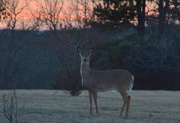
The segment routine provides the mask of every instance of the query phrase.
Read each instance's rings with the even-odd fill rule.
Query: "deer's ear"
[[[77,52],[80,53],[81,52],[81,48],[79,47],[77,47]]]
[[[90,51],[91,55],[94,51],[94,48],[91,48]]]

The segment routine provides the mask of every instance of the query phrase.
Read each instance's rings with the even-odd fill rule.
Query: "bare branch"
[[[19,107],[20,109],[17,97],[16,90],[13,90],[10,94],[7,95],[3,95],[3,105],[2,103],[3,107],[3,112],[6,119],[11,123],[18,123],[19,120],[22,113],[19,112]],[[24,106],[23,104],[23,108],[24,110]]]
[[[61,13],[63,8],[64,2],[60,0],[45,0],[42,2],[41,2],[37,0],[36,1],[36,6],[37,6],[35,11],[31,12],[32,16],[37,19],[37,21],[43,22],[42,23],[46,26],[47,26],[48,29],[55,31],[60,28],[60,23],[62,23],[62,15]]]

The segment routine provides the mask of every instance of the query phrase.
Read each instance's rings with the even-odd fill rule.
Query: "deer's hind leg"
[[[125,117],[128,117],[129,108],[131,96],[128,95],[127,105],[126,108],[126,112]]]
[[[128,116],[128,110],[129,108],[128,101],[129,103],[128,99],[128,95],[126,91],[127,90],[118,90],[122,96],[124,103],[123,101],[123,105],[121,109],[119,117],[123,117],[123,113],[126,106],[126,112],[125,116]]]

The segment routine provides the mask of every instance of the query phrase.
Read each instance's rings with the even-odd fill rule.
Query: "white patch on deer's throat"
[[[89,65],[89,62],[81,62],[81,65]]]

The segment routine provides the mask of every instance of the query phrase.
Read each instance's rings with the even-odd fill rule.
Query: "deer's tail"
[[[132,89],[134,84],[134,76],[132,74],[132,82],[130,84],[129,89],[130,93]]]

